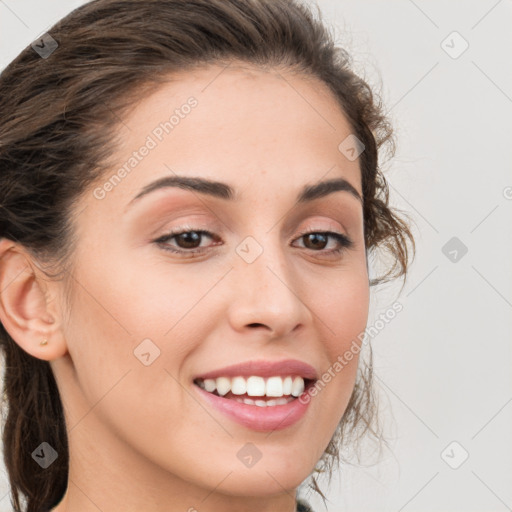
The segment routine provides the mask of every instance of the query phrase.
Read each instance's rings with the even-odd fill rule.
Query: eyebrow
[[[166,176],[148,184],[130,201],[129,206],[144,196],[152,192],[163,188],[174,187],[193,191],[226,200],[232,200],[236,199],[236,194],[233,188],[227,184],[217,181],[196,177],[189,177],[177,176]],[[356,188],[344,178],[337,178],[310,185],[304,186],[297,197],[297,203],[302,203],[318,199],[339,191],[343,191],[347,192],[357,199],[362,204],[363,200]]]

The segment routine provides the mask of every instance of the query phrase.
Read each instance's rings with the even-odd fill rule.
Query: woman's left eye
[[[302,240],[306,248],[317,252],[321,251],[326,254],[331,254],[336,255],[352,247],[353,247],[353,241],[343,234],[335,232],[325,232],[311,231],[300,236],[297,240]],[[334,242],[334,248],[330,248],[330,250],[326,250],[326,248],[329,244],[329,240]]]
[[[221,239],[217,235],[205,230],[186,229],[169,233],[162,236],[153,241],[165,250],[182,255],[188,255],[204,252],[214,245],[220,245]],[[340,253],[353,246],[353,241],[343,234],[329,231],[310,231],[301,235],[293,241],[303,240],[303,248],[329,255],[335,255]],[[213,240],[216,242],[209,246],[202,246],[201,243],[205,237]],[[334,242],[334,248],[328,248],[330,242]]]

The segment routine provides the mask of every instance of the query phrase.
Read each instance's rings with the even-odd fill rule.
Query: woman
[[[409,241],[415,246],[407,225],[388,205],[388,187],[378,165],[378,149],[391,141],[391,130],[368,85],[351,71],[348,54],[334,45],[326,29],[303,4],[288,0],[95,0],[75,10],[16,58],[0,75],[0,126],[1,212],[0,237],[1,340],[5,358],[4,397],[8,411],[2,440],[15,511],[151,511],[308,510],[295,491],[312,472],[330,468],[351,434],[372,425],[371,368],[358,372],[360,342],[368,319],[369,286],[407,274]],[[394,265],[379,279],[369,280],[368,258],[379,247],[391,253]],[[356,345],[352,359],[341,365],[338,358]]]

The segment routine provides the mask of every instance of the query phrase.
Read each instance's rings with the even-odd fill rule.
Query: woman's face
[[[327,88],[319,82],[289,73],[231,66],[212,66],[177,76],[138,104],[124,120],[118,133],[122,142],[110,172],[90,189],[76,206],[75,226],[78,243],[73,257],[72,304],[68,305],[63,326],[69,354],[52,362],[66,409],[71,455],[112,473],[127,474],[147,486],[171,480],[232,495],[269,496],[297,487],[310,473],[329,442],[345,410],[354,386],[358,355],[341,369],[336,364],[365,328],[370,300],[364,242],[359,161],[338,148],[352,130]],[[327,372],[331,372],[308,403],[292,396]],[[151,184],[163,180],[192,180],[153,188]],[[317,186],[331,180],[339,180],[337,187]],[[171,232],[185,235],[164,238]]]

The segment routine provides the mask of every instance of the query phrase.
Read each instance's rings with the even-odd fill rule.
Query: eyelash
[[[193,232],[202,236],[206,235],[213,240],[220,240],[220,238],[209,231],[185,227],[178,230],[170,232],[152,241],[164,250],[176,254],[184,255],[183,256],[207,252],[208,248],[181,249],[179,250],[173,248],[165,243],[180,235]],[[330,257],[334,257],[343,253],[353,247],[354,243],[350,238],[340,233],[328,231],[310,230],[303,233],[297,238],[294,241],[311,234],[323,235],[334,239],[340,244],[338,248],[325,251],[324,249],[317,250],[305,248],[310,251],[322,253]]]

